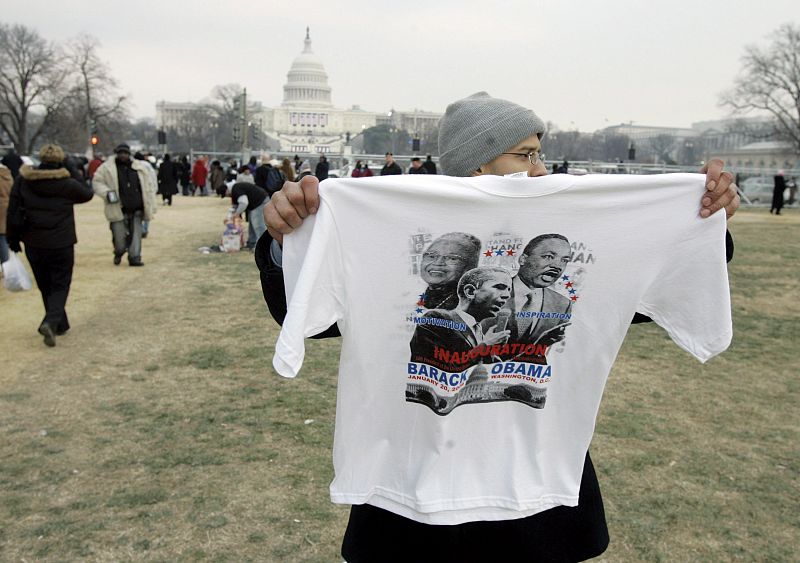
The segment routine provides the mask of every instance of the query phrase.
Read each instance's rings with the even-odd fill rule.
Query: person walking
[[[381,170],[380,174],[381,176],[392,175],[403,175],[403,172],[401,168],[394,160],[393,155],[390,151],[385,154],[385,163]]]
[[[183,196],[188,196],[192,190],[190,186],[191,182],[191,168],[186,155],[180,157],[178,164],[179,179],[181,186],[181,192]]]
[[[780,216],[784,203],[784,192],[786,188],[786,184],[784,176],[784,171],[780,170],[774,177],[774,185],[773,194],[770,212]]]
[[[329,175],[329,164],[326,157],[322,154],[315,168],[315,176],[321,181],[327,179]]]
[[[225,183],[225,172],[223,169],[219,160],[214,160],[211,164],[210,180],[211,188],[220,198],[224,198],[227,190]]]
[[[424,160],[423,165],[426,170],[428,174],[437,175],[437,168],[435,164],[432,159],[432,155],[428,154],[425,161]]]
[[[115,159],[109,159],[98,168],[93,184],[94,192],[105,201],[105,215],[110,224],[114,253],[114,264],[119,265],[123,256],[127,251],[129,266],[144,266],[141,256],[142,221],[150,221],[156,210],[155,196],[156,188],[153,184],[149,166],[146,162],[130,159],[130,147],[126,144],[120,144],[115,149]]]
[[[599,555],[608,545],[608,533],[600,490],[592,461],[586,452],[577,506],[558,506],[530,515],[520,514],[517,518],[492,521],[475,520],[461,524],[436,526],[416,521],[381,507],[368,504],[353,504],[342,547],[342,554],[349,562],[381,560],[380,554],[386,554],[386,546],[401,546],[408,537],[416,538],[415,544],[393,551],[395,557],[415,560],[411,552],[419,545],[429,546],[438,555],[429,554],[440,561],[469,560],[455,555],[469,538],[480,538],[470,544],[487,552],[483,555],[471,554],[477,560],[518,561],[523,560],[576,561]],[[544,122],[531,111],[505,100],[493,98],[482,92],[451,104],[440,124],[439,145],[443,174],[462,177],[489,175],[496,176],[510,175],[545,176],[547,172],[541,157],[541,138],[544,133]],[[320,201],[317,181],[310,179],[302,182],[287,183],[264,209],[268,230],[259,242],[255,255],[260,272],[263,292],[271,313],[281,324],[287,312],[283,275],[281,243],[284,235],[298,228],[305,218],[319,210]],[[730,217],[740,205],[732,175],[722,171],[722,161],[712,160],[704,169],[707,189],[700,198],[700,218],[706,218],[724,207]],[[318,333],[315,337],[339,336],[338,326],[334,325]],[[450,258],[454,264],[462,262],[454,255]],[[639,322],[650,320],[637,314]],[[516,119],[501,119],[512,114]]]
[[[178,186],[179,172],[176,163],[172,162],[170,154],[165,154],[162,162],[158,170],[158,193],[162,195],[163,204],[172,206],[172,199],[173,195],[178,193]]]
[[[196,159],[192,168],[191,177],[191,181],[195,188],[199,190],[201,196],[206,196],[205,189],[208,173],[205,160],[202,156]],[[192,196],[196,195],[194,188],[192,191]]]
[[[291,163],[291,162],[288,158],[284,158],[281,165],[280,169],[287,181],[293,182],[295,179],[295,170]]]
[[[43,301],[45,314],[38,329],[48,347],[56,346],[56,337],[67,332],[70,326],[65,308],[70,289],[74,264],[74,246],[77,242],[73,206],[91,200],[93,196],[92,188],[73,178],[64,166],[65,154],[59,145],[47,144],[38,152],[41,163],[36,169],[24,164],[20,169],[20,177],[15,183],[9,198],[8,217],[18,217],[24,213],[23,223],[10,222],[7,235],[10,249],[20,253],[22,242]]]
[[[253,174],[253,179],[255,184],[265,190],[267,189],[267,183],[269,171],[272,169],[272,164],[268,160],[264,159],[261,163],[255,170]]]

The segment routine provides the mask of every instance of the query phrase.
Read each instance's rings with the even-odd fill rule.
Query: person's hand
[[[506,342],[510,336],[511,331],[507,329],[502,331],[497,331],[497,326],[491,326],[483,335],[481,342],[477,343],[489,346],[496,344],[501,344]]]
[[[700,216],[704,218],[709,217],[718,210],[725,208],[728,220],[734,215],[740,204],[740,198],[732,173],[723,170],[724,162],[719,159],[711,159],[699,172],[706,174],[706,193],[702,196]]]
[[[268,231],[272,238],[282,245],[283,236],[298,228],[309,215],[316,213],[319,207],[319,180],[315,177],[310,175],[305,177],[299,182],[285,182],[281,190],[272,195],[271,199],[264,208],[264,216]]]

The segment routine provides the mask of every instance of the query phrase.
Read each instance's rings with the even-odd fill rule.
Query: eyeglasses
[[[441,258],[443,258],[446,265],[453,266],[458,265],[464,262],[464,258],[458,255],[452,254],[448,254],[444,255],[432,252],[424,252],[423,255],[423,259],[427,261],[436,262]]]
[[[546,155],[542,152],[535,151],[531,151],[526,153],[519,153],[505,152],[500,154],[509,155],[513,155],[523,157],[527,157],[531,164],[531,165],[535,165],[540,162],[544,163]]]

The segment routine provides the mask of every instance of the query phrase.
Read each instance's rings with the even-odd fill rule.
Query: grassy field
[[[291,382],[274,375],[270,364],[277,328],[266,313],[251,253],[201,255],[196,248],[217,242],[227,201],[209,198],[176,198],[174,207],[160,210],[143,250],[144,268],[113,267],[109,232],[98,200],[78,208],[79,240],[75,278],[68,308],[73,329],[53,350],[45,347],[36,331],[42,312],[37,290],[17,295],[0,290],[0,352],[4,365],[0,373],[0,561],[336,561],[348,511],[328,501],[335,397],[336,340],[310,342],[303,375]],[[673,345],[657,326],[636,326],[631,331],[610,378],[592,450],[604,494],[612,538],[606,561],[796,561],[799,542],[798,361],[800,226],[796,211],[779,218],[757,210],[740,212],[731,225],[738,249],[731,268],[735,321],[735,341],[729,352],[703,366]]]

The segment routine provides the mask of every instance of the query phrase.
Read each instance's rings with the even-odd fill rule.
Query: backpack
[[[286,179],[283,173],[278,169],[273,167],[268,170],[267,176],[266,189],[269,195],[271,196],[275,193],[281,189]]]

